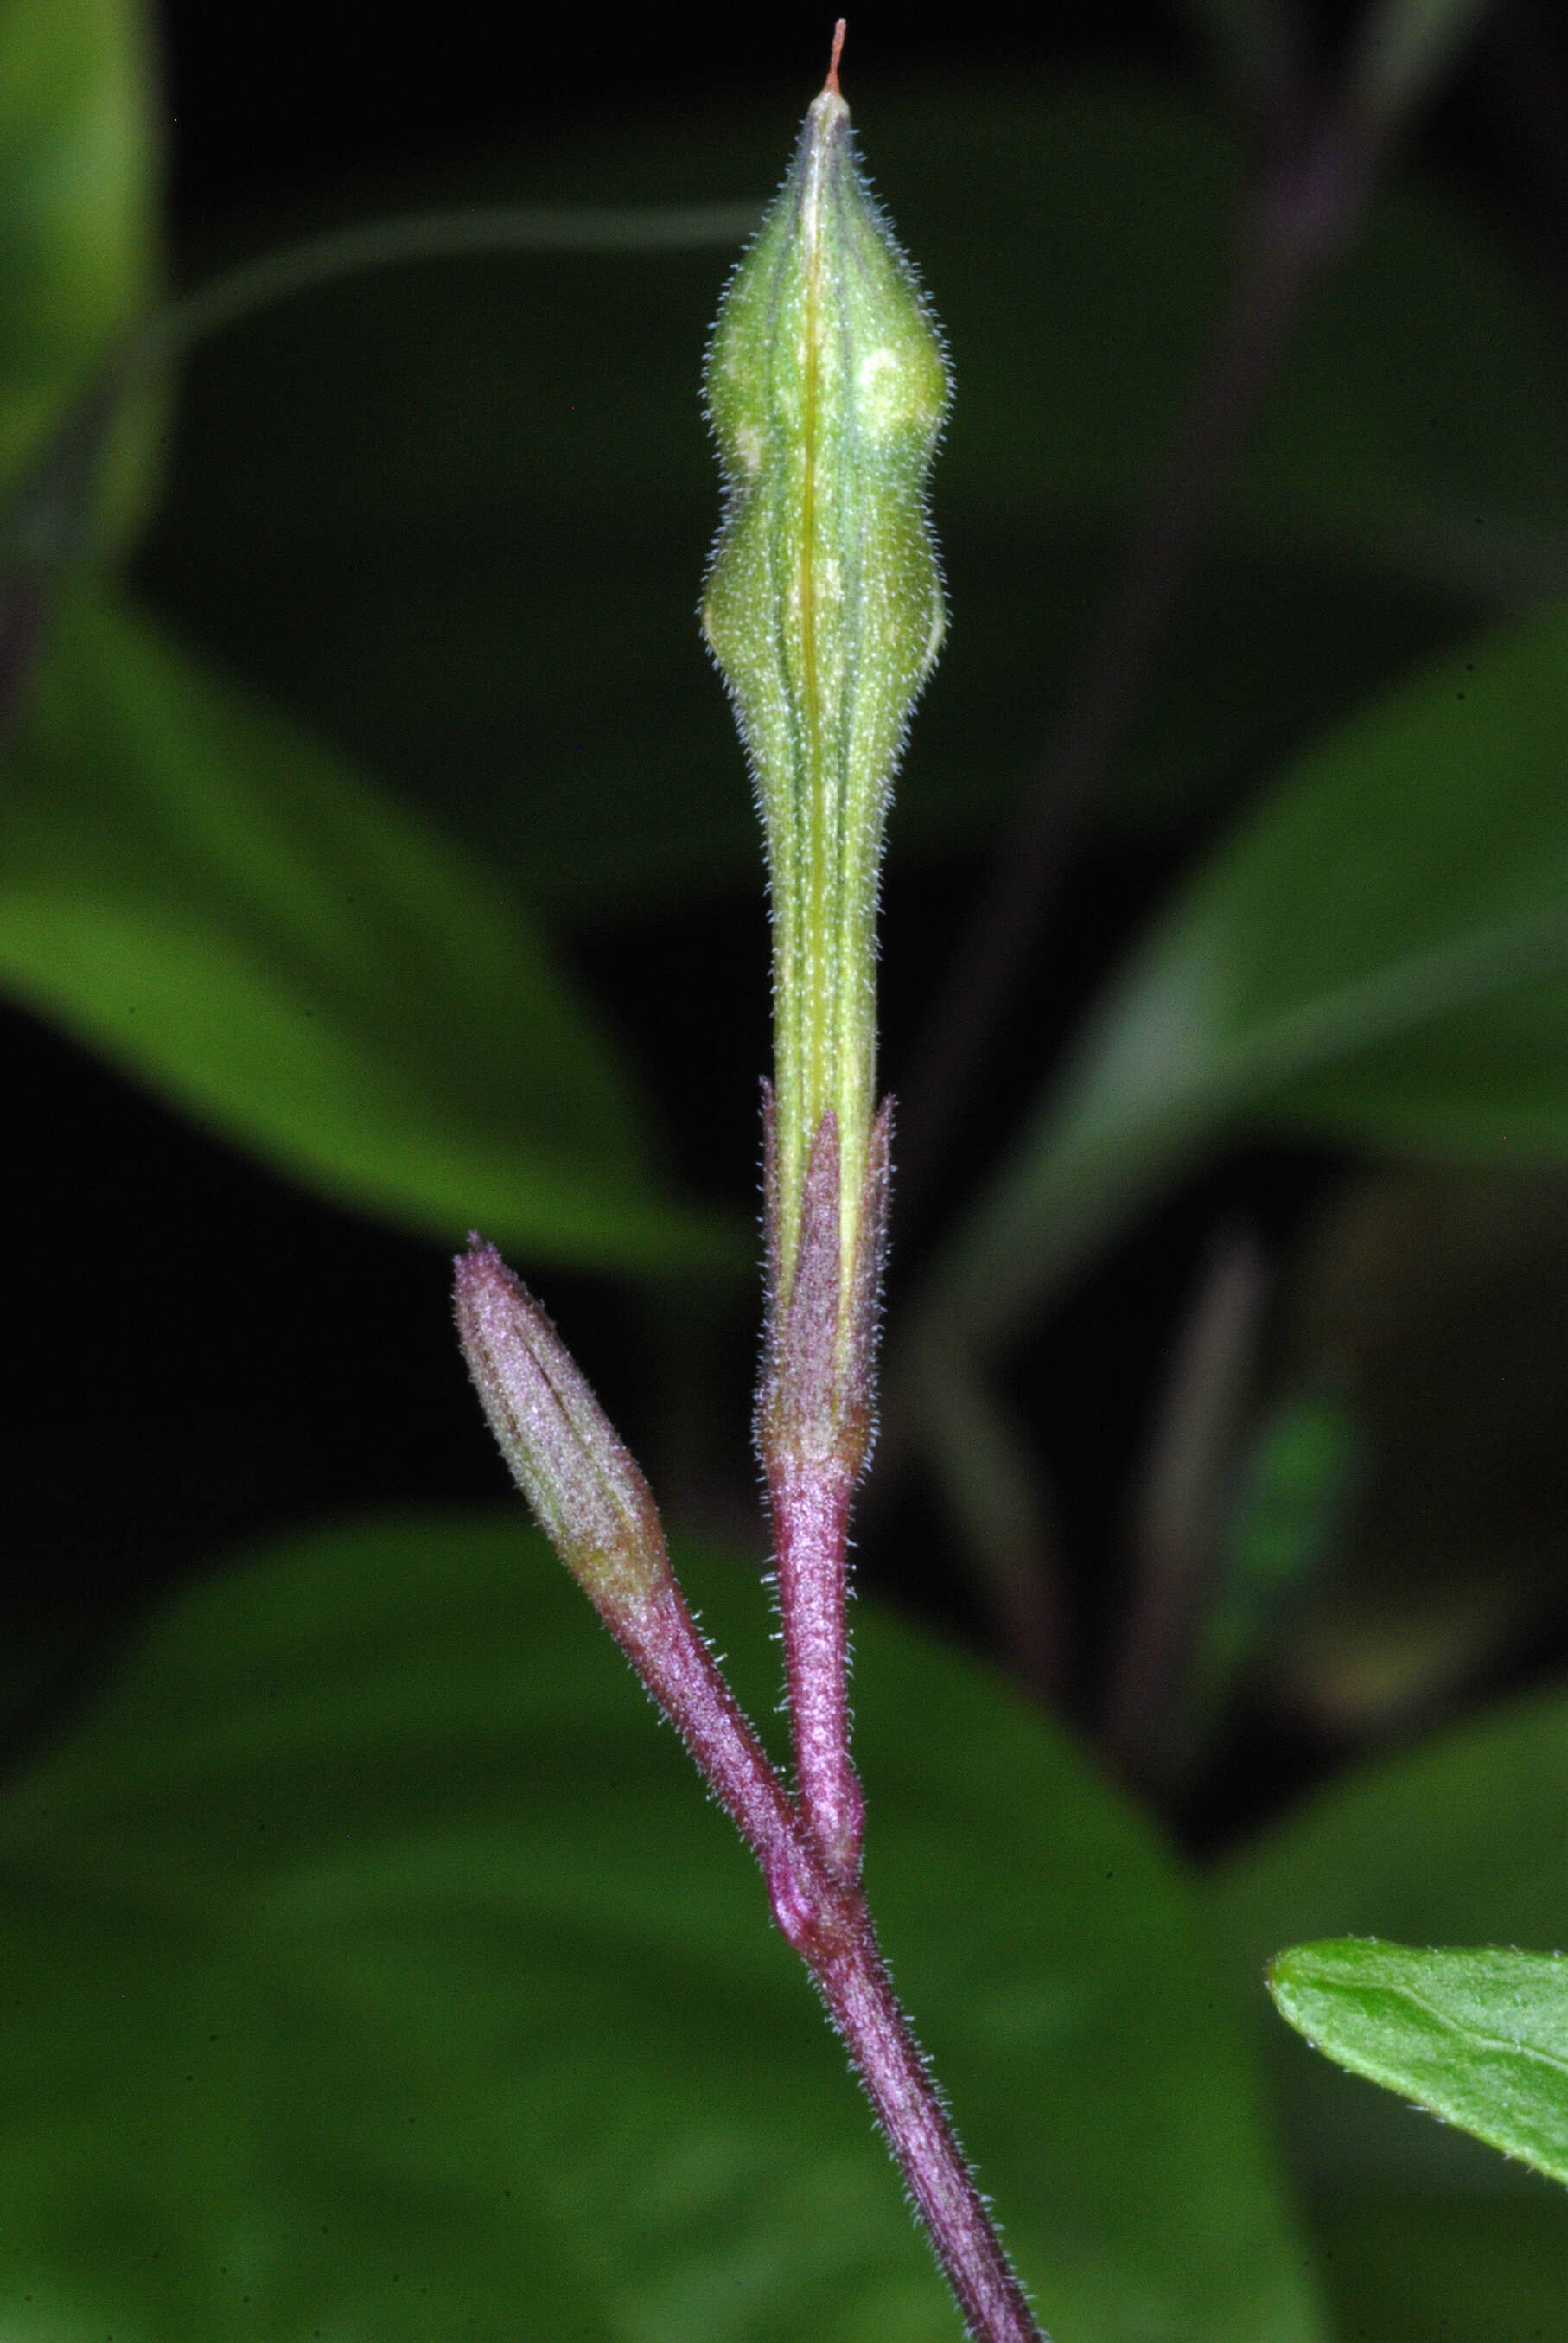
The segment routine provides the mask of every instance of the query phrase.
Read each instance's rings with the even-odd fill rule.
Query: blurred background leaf
[[[1308,1221],[1296,1246],[1271,1346],[1279,1403],[1331,1412],[1354,1447],[1357,1468],[1331,1534],[1275,1612],[1259,1693],[1292,1717],[1340,1744],[1408,1727],[1558,1629],[1564,1616],[1562,1524],[1568,1514],[1568,1395],[1561,1367],[1568,1344],[1568,1190],[1559,1173],[1398,1167],[1345,1177]]]
[[[938,1309],[991,1338],[1020,1321],[1158,1187],[1237,1126],[1263,1124],[1429,1155],[1553,1161],[1568,1146],[1568,816],[1559,746],[1568,721],[1568,615],[1556,609],[1474,643],[1356,718],[1297,763],[1189,880],[1096,1010],[1070,1068],[938,1276]]]
[[[1404,2197],[1342,2198],[1319,2207],[1315,2224],[1342,2332],[1362,2343],[1401,2343],[1439,2335],[1459,2343],[1518,2343],[1521,2338],[1557,2343],[1564,2331],[1563,2300],[1563,2228],[1549,2184],[1539,2181],[1528,2200],[1511,2194],[1502,2200]]]
[[[655,1182],[629,1078],[541,943],[523,908],[407,810],[397,810],[292,723],[202,672],[145,621],[78,593],[57,614],[0,791],[0,972],[13,995],[68,1028],[187,1111],[297,1179],[447,1241],[477,1224],[535,1259],[635,1268],[746,1263],[749,1235],[667,1200]]]
[[[156,193],[161,146],[144,11],[134,0],[12,0],[0,13],[0,512],[8,512],[66,425],[148,313],[161,287]],[[154,491],[160,405],[144,391],[98,451],[98,506],[92,532],[100,551],[124,543],[148,508]]]
[[[160,2338],[487,2332],[700,2343],[707,2338],[950,2338],[957,2323],[798,1965],[771,1929],[752,1869],[552,1556],[521,1523],[452,1517],[318,1531],[201,1588],[153,1628],[101,1706],[10,1793],[0,1816],[5,1992],[0,2063],[0,2302],[17,2343],[131,2333]],[[1060,2342],[1309,2342],[1321,2334],[1185,1890],[1169,1860],[1067,1745],[970,1664],[864,1611],[857,1699],[874,1825],[871,1885],[891,1957]],[[757,1577],[689,1554],[680,1564],[754,1708],[776,1697],[777,1658]]]

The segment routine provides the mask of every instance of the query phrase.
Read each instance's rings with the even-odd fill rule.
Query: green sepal
[[[835,1112],[842,1147],[841,1228],[846,1280],[851,1272],[875,1098],[874,920],[885,809],[910,711],[943,635],[942,582],[925,509],[925,483],[950,394],[941,340],[918,286],[857,166],[846,106],[832,83],[811,106],[785,185],[729,283],[708,356],[707,393],[728,498],[703,604],[704,631],[731,692],[766,830],[772,900],[779,1165],[779,1265],[788,1293],[810,1142],[825,1112]]]

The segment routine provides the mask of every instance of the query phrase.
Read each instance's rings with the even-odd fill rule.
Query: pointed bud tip
[[[538,1307],[515,1272],[510,1270],[496,1246],[476,1232],[470,1232],[467,1251],[454,1257],[454,1301],[467,1349],[469,1330],[476,1329],[487,1304],[498,1299],[533,1312]]]
[[[541,1305],[492,1245],[477,1240],[456,1262],[456,1314],[460,1342],[487,1419],[513,1476],[559,1554],[608,1618],[661,1586],[669,1575],[658,1514],[645,1482]]]

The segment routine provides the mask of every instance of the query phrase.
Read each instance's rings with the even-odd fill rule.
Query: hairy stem
[[[802,1904],[774,1892],[775,1917],[808,1967],[845,2046],[905,2179],[973,2343],[1046,2343],[970,2172],[887,1972],[863,1897],[856,1887],[835,1886],[821,1904]]]
[[[859,1876],[864,1802],[849,1749],[847,1540],[850,1502],[869,1453],[874,1413],[874,1335],[890,1173],[890,1112],[885,1107],[871,1128],[867,1172],[857,1187],[857,1253],[846,1280],[840,1253],[842,1151],[837,1116],[826,1111],[814,1134],[801,1190],[798,1227],[786,1270],[776,1117],[770,1092],[765,1101],[765,1211],[769,1258],[769,1332],[756,1419],[757,1445],[768,1483],[776,1544],[777,1582],[798,1788],[806,1817],[834,1877],[853,1883]]]
[[[759,1862],[779,1929],[799,1955],[822,1997],[892,2149],[975,2343],[1040,2343],[893,1991],[859,1885],[859,1794],[849,1755],[844,1591],[848,1497],[869,1443],[869,1419],[856,1429],[858,1396],[868,1389],[869,1354],[863,1345],[839,1343],[838,1141],[830,1114],[813,1145],[808,1217],[790,1307],[776,1321],[772,1371],[759,1409],[762,1444],[801,1465],[804,1487],[830,1423],[845,1473],[842,1502],[817,1519],[816,1534],[795,1548],[790,1617],[797,1750],[811,1749],[798,1798],[782,1783],[701,1634],[675,1576],[649,1489],[542,1308],[491,1247],[477,1240],[457,1264],[456,1312],[460,1339],[483,1409],[516,1480],[544,1528]],[[874,1126],[873,1152],[883,1172],[862,1206],[875,1261],[880,1254],[887,1116]],[[857,1322],[868,1324],[876,1290],[869,1269],[855,1283]]]
[[[827,1727],[809,1806],[803,1778],[799,1806],[784,1790],[677,1591],[640,1638],[620,1638],[637,1672],[678,1729],[695,1760],[761,1865],[777,1925],[808,1967],[897,2161],[974,2343],[1042,2343],[1041,2333],[1007,2258],[892,1986],[858,1879],[861,1798],[844,1730],[836,1730],[817,1697],[826,1687],[819,1668],[842,1684],[845,1494],[835,1534],[828,1523],[809,1559],[824,1576],[799,1580],[819,1597],[830,1573],[839,1590],[836,1624],[828,1603],[817,1603],[812,1619],[818,1638],[800,1643],[807,1720]],[[811,1743],[796,1715],[798,1755]]]
[[[784,1641],[788,1693],[798,1787],[803,1812],[834,1876],[853,1882],[859,1875],[864,1797],[849,1750],[847,1536],[851,1486],[849,1473],[831,1463],[817,1468],[781,1456],[769,1465],[769,1484],[775,1533],[779,1604]]]
[[[805,1870],[776,1863],[768,1872],[776,1920],[808,1967],[848,2049],[975,2343],[1037,2343],[1040,2334],[967,2167],[884,1966],[859,1884],[864,1799],[850,1750],[847,1546],[850,1502],[870,1447],[875,1399],[874,1332],[890,1183],[890,1111],[885,1106],[872,1129],[869,1167],[857,1219],[859,1251],[848,1281],[843,1276],[839,1241],[841,1161],[837,1117],[829,1110],[816,1128],[806,1172],[786,1294],[781,1292],[780,1183],[771,1096],[766,1104],[766,1207],[771,1281],[769,1343],[758,1407],[758,1443],[769,1486],[799,1805],[814,1859]]]

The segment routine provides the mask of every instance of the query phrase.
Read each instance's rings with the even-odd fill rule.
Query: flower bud
[[[627,1614],[674,1585],[660,1523],[648,1485],[542,1309],[492,1247],[476,1239],[456,1265],[456,1315],[461,1344],[487,1419],[510,1470],[544,1532],[613,1630],[621,1633]]]
[[[784,186],[729,284],[709,352],[706,391],[727,491],[725,517],[707,581],[705,634],[729,686],[753,772],[767,839],[774,939],[779,1181],[778,1263],[784,1300],[791,1288],[807,1164],[823,1115],[834,1113],[842,1154],[839,1201],[843,1293],[853,1285],[875,1095],[874,921],[885,810],[910,709],[935,658],[944,627],[940,577],[925,509],[926,479],[949,395],[940,338],[911,272],[859,172],[835,72],[809,111]]]

